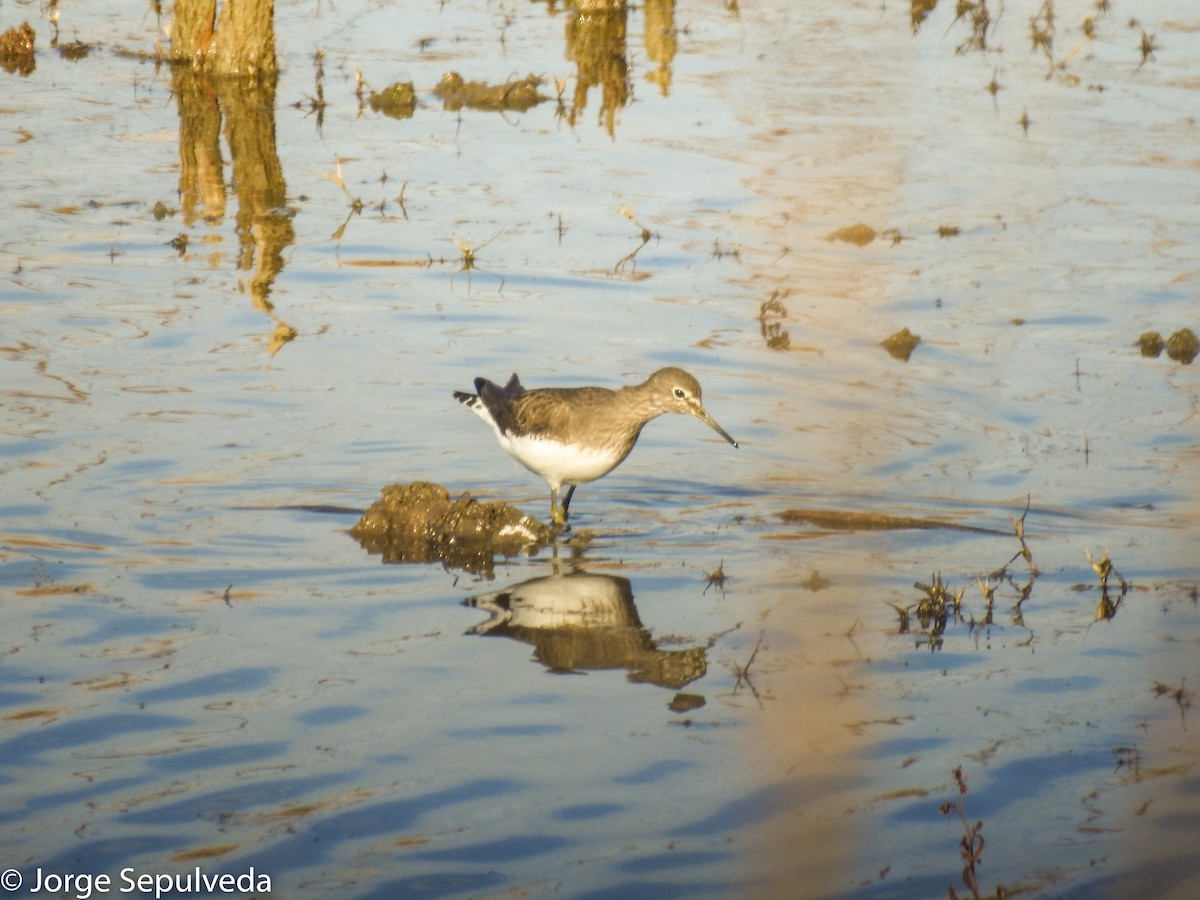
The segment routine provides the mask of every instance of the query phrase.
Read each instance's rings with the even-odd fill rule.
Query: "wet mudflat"
[[[36,55],[0,75],[0,189],[7,223],[0,245],[0,576],[7,651],[0,666],[1,869],[96,874],[266,873],[276,896],[778,896],[781,884],[806,896],[972,896],[971,863],[980,895],[1187,897],[1199,877],[1200,770],[1191,705],[1199,682],[1197,372],[1182,331],[1197,328],[1199,18],[1184,2],[1139,8],[1036,4],[646,4],[619,17],[577,16],[555,4],[281,4],[276,15],[282,73],[272,97],[214,87],[141,57],[165,38],[152,11],[135,3],[59,12],[58,29],[27,6],[3,7],[0,31],[30,18]],[[673,416],[652,423],[620,469],[576,492],[568,541],[484,567],[380,561],[348,534],[386,484],[428,481],[545,516],[546,492],[451,395],[479,375],[533,386],[634,383],[668,364],[696,374],[708,409],[742,444],[736,451],[700,423]]]

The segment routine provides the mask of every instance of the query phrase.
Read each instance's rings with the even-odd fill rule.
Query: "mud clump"
[[[379,92],[372,92],[369,99],[369,104],[372,110],[394,119],[407,119],[413,116],[416,106],[416,96],[413,82],[397,82]]]
[[[10,27],[0,37],[0,65],[7,73],[29,76],[35,70],[34,45],[36,35],[34,30],[26,21],[19,26]]]
[[[1165,347],[1168,355],[1171,359],[1186,364],[1190,364],[1200,352],[1200,344],[1195,333],[1190,328],[1184,328],[1171,335],[1165,342]]]
[[[874,229],[862,222],[857,224],[839,229],[828,235],[828,240],[849,243],[862,247],[872,243],[878,235]]]
[[[70,61],[77,61],[88,58],[93,46],[78,40],[68,43],[59,45],[57,49],[61,58]]]
[[[1155,358],[1161,354],[1164,344],[1162,337],[1158,332],[1143,332],[1135,343],[1139,348],[1142,356],[1146,357]]]
[[[423,562],[441,562],[448,567],[492,577],[495,556],[516,556],[530,553],[552,540],[552,532],[547,526],[508,504],[479,502],[466,494],[452,501],[446,488],[425,481],[408,484],[393,484],[382,489],[381,496],[362,516],[350,533],[368,552],[381,555],[384,563]]]
[[[533,75],[495,85],[474,81],[466,81],[457,72],[449,72],[444,75],[440,83],[434,88],[433,93],[443,101],[446,110],[456,111],[465,107],[485,111],[525,111],[549,98],[539,92],[541,79]]]
[[[907,362],[915,349],[921,342],[920,336],[912,333],[906,326],[881,342],[881,346],[894,358],[902,361]]]
[[[1191,328],[1184,328],[1177,331],[1164,340],[1157,331],[1143,332],[1135,343],[1144,357],[1158,358],[1165,349],[1169,358],[1186,365],[1191,364],[1200,353],[1200,340]]]

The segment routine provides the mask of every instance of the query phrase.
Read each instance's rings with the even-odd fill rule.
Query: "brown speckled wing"
[[[611,443],[623,440],[632,423],[617,421],[598,422],[605,411],[610,411],[615,392],[601,387],[582,387],[578,388],[542,389],[527,392],[511,407],[511,424],[516,434],[549,433],[567,442]]]
[[[563,391],[551,389],[542,389],[523,394],[508,410],[508,426],[515,433],[521,435],[551,432],[561,429],[570,419],[571,410]]]

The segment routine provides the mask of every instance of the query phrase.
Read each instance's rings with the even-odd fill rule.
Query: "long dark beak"
[[[698,407],[694,410],[694,414],[708,425],[719,434],[736,449],[739,445],[702,407]]]

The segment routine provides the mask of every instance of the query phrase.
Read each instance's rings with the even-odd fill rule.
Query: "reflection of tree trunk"
[[[599,4],[603,8],[582,12],[566,21],[566,57],[577,64],[576,88],[572,110],[568,121],[574,127],[578,115],[586,106],[588,90],[593,86],[600,85],[602,89],[600,118],[610,136],[614,134],[617,113],[628,103],[630,91],[628,71],[626,37],[627,7],[622,3],[618,5]]]
[[[193,66],[220,75],[251,75],[276,72],[277,68],[274,46],[273,17],[273,0],[224,0],[218,14],[215,0],[175,0],[172,30],[172,56],[178,60],[191,62]]]
[[[271,284],[283,267],[283,252],[293,241],[294,235],[289,212],[286,207],[286,186],[276,149],[274,124],[275,82],[273,78],[253,81],[233,80],[222,83],[221,93],[226,125],[226,137],[232,160],[232,182],[238,197],[237,228],[240,243],[238,264],[241,269],[254,271],[250,283],[250,292],[255,308],[270,312],[273,308],[269,299]]]
[[[671,66],[677,51],[677,30],[674,23],[675,0],[645,0],[644,7],[645,26],[644,31],[644,43],[648,57],[657,64],[657,69],[646,76],[648,80],[658,84],[662,96],[668,96],[672,78]]]
[[[198,219],[220,221],[225,213],[226,196],[220,142],[221,115],[216,94],[207,80],[188,67],[175,67],[172,73],[172,87],[180,115],[179,147],[181,168],[179,190],[185,225],[193,226]]]
[[[293,329],[275,317],[270,299],[271,286],[284,265],[284,252],[295,238],[286,201],[286,185],[276,147],[274,121],[276,76],[272,74],[256,78],[210,78],[204,73],[180,66],[173,74],[173,86],[180,117],[180,193],[186,225],[194,225],[198,217],[212,223],[224,217],[227,191],[220,141],[222,116],[232,172],[230,178],[237,201],[235,224],[239,242],[238,269],[251,273],[248,288],[254,307],[271,315],[277,326],[268,341],[272,353],[296,335]]]

